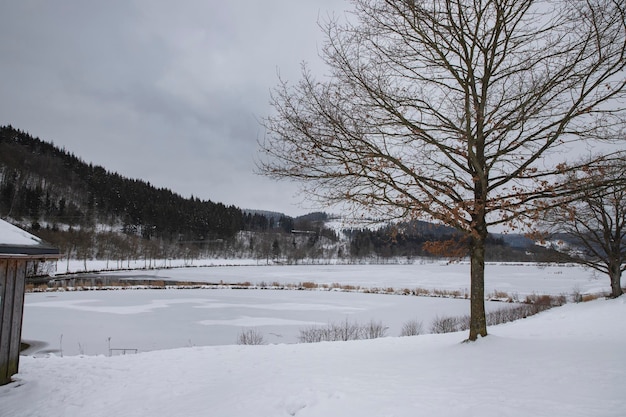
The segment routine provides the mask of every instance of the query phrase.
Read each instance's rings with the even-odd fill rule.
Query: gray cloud
[[[318,17],[349,6],[341,0],[311,2],[288,0],[237,0],[228,2],[185,0],[176,1],[129,0],[97,1],[75,0],[23,0],[2,4],[0,14],[0,124],[10,124],[63,147],[84,159],[126,176],[144,179],[159,187],[166,187],[186,196],[192,195],[241,207],[276,210],[296,215],[306,210],[295,206],[295,184],[274,182],[254,174],[255,143],[264,132],[257,121],[271,111],[268,105],[270,89],[277,83],[277,74],[294,81],[299,77],[300,62],[308,61],[315,70],[323,71],[316,55],[323,39],[317,25]]]

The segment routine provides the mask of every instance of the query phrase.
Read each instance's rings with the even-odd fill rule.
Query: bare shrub
[[[360,339],[361,333],[361,329],[359,325],[355,323],[351,323],[346,317],[346,320],[339,324],[331,324],[332,336],[332,340],[339,341],[357,340]]]
[[[510,322],[531,316],[555,306],[561,305],[565,303],[564,296],[550,297],[552,296],[539,296],[537,302],[521,304],[511,307],[506,307],[489,312],[486,316],[487,325],[495,325]],[[535,299],[532,296],[531,299]]]
[[[584,295],[583,295],[581,300],[582,302],[586,302],[594,300],[599,298],[600,296],[597,294],[586,294]]]
[[[525,303],[545,307],[544,310],[555,306],[560,306],[566,303],[566,297],[563,295],[556,296],[544,295],[531,294],[526,297]]]
[[[486,320],[488,326],[500,324],[508,322],[515,320],[515,314],[514,312],[515,308],[504,307],[499,309],[491,311],[486,314]]]
[[[492,294],[488,295],[488,298],[493,299],[498,299],[502,300],[503,299],[511,300],[512,299],[507,292],[498,290],[494,290],[494,291]]]
[[[318,288],[318,284],[314,282],[306,281],[308,282],[303,282],[301,283],[301,287],[307,289],[313,289]]]
[[[526,297],[525,303],[514,306],[509,305],[492,311],[486,314],[486,321],[488,326],[510,322],[531,316],[556,306],[562,305],[566,303],[566,298],[564,295],[554,296],[533,294]],[[465,330],[469,329],[469,315],[455,317],[451,316],[436,317],[433,322],[430,329],[431,333],[447,333]],[[581,299],[585,302],[585,296]],[[403,326],[403,336],[405,335]]]
[[[372,320],[361,328],[361,335],[363,339],[373,339],[378,338],[385,337],[388,329],[389,328],[379,321],[377,322]]]
[[[455,332],[461,330],[460,325],[462,319],[461,317],[447,316],[436,316],[431,325],[431,333],[439,334],[444,333],[448,333]]]
[[[435,296],[441,297],[445,297],[447,293],[446,290],[438,289],[436,288],[432,290],[432,294]]]
[[[388,328],[381,322],[371,321],[364,325],[353,323],[347,319],[340,323],[331,323],[324,327],[314,326],[301,329],[298,339],[300,343],[315,343],[325,341],[343,341],[378,338],[386,336]]]
[[[317,327],[306,327],[308,328],[300,329],[298,339],[299,343],[315,343],[319,342],[324,341],[323,333],[323,328]]]
[[[430,291],[427,289],[417,287],[413,292],[413,294],[417,296],[426,296],[430,295]]]
[[[264,338],[262,334],[258,330],[254,329],[249,329],[243,330],[239,333],[237,340],[237,344],[242,345],[260,345],[265,344]]]
[[[467,330],[470,328],[470,321],[471,319],[469,314],[468,314],[461,316],[457,317],[457,327],[458,331]]]
[[[423,325],[422,321],[414,319],[408,321],[403,324],[400,336],[414,336],[419,335],[423,333]]]
[[[561,306],[566,304],[567,302],[567,296],[564,294],[560,294],[560,295],[553,297],[552,298],[552,306]]]
[[[504,307],[490,312],[486,314],[487,325],[495,325],[510,322],[536,314],[538,312],[543,310],[542,308],[531,304],[523,304],[512,307]]]

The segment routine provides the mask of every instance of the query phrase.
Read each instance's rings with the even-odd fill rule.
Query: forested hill
[[[429,242],[457,242],[456,246],[462,245],[453,229],[417,221],[373,229],[345,229],[340,231],[325,226],[330,219],[326,213],[313,213],[295,219],[278,213],[243,210],[234,206],[191,198],[185,198],[167,189],[155,187],[143,180],[130,179],[85,162],[70,152],[9,126],[0,126],[0,218],[17,223],[60,249],[68,258],[117,260],[130,259],[159,259],[233,256],[292,262],[302,259],[419,257],[441,255],[424,247]],[[491,238],[488,244],[488,260],[528,260],[528,248],[511,248],[502,238]],[[533,261],[545,257],[543,253],[532,253]]]
[[[237,207],[191,198],[185,198],[167,189],[154,187],[146,181],[126,178],[116,173],[109,172],[103,167],[86,163],[71,153],[10,126],[1,126],[0,131],[0,218],[11,218],[23,223],[29,223],[36,229],[44,224],[49,228],[68,226],[86,228],[104,224],[121,226],[125,233],[138,235],[149,239],[155,237],[165,240],[191,241],[229,238],[242,230],[263,230],[269,226],[269,220],[261,214],[247,214]]]

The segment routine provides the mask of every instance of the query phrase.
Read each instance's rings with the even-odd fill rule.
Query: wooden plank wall
[[[26,260],[10,259],[0,259],[0,386],[10,382],[11,376],[18,372],[22,321],[23,316],[24,288],[25,283],[24,276],[26,265]]]

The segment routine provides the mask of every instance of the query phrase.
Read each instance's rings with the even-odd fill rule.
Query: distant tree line
[[[350,247],[350,255],[356,258],[373,255],[379,258],[385,258],[404,257],[408,258],[431,257],[440,257],[456,259],[465,258],[468,253],[467,243],[463,236],[452,228],[420,221],[411,221],[387,226],[373,230],[368,228],[345,230],[344,234],[349,235]],[[487,242],[486,261],[521,261],[550,262],[558,260],[566,260],[558,257],[555,251],[534,245],[517,247],[511,246],[499,235],[488,235]]]
[[[185,198],[165,188],[156,188],[146,181],[126,178],[99,166],[84,162],[73,154],[10,126],[1,126],[0,131],[0,217],[18,223],[59,248],[68,258],[112,260],[110,267],[121,267],[130,260],[143,259],[149,268],[156,259],[195,259],[201,257],[251,257],[264,261],[298,263],[305,259],[313,260],[409,257],[441,256],[425,248],[425,243],[459,238],[454,229],[423,222],[411,222],[372,230],[367,228],[342,230],[341,236],[324,225],[330,219],[327,213],[317,212],[294,218],[279,213],[248,211],[232,206],[201,200],[195,197]],[[502,260],[527,259],[529,254],[514,250],[502,241],[493,240],[492,257]]]

